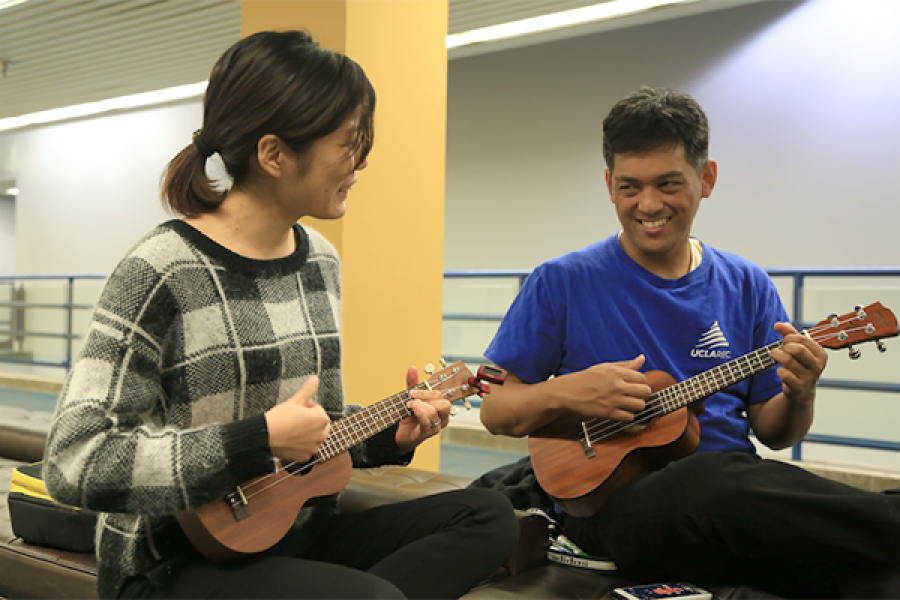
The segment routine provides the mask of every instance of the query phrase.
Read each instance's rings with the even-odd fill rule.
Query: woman
[[[287,536],[272,547],[236,564],[222,565],[203,558],[186,538],[174,515],[225,496],[246,480],[274,472],[277,460],[307,462],[327,437],[331,422],[360,408],[343,404],[339,325],[339,262],[334,248],[317,232],[296,223],[302,217],[341,218],[345,200],[371,148],[375,94],[361,67],[347,57],[321,48],[303,32],[260,32],[233,45],[214,66],[204,102],[203,127],[169,165],[163,187],[164,204],[184,218],[163,223],[139,241],[115,268],[99,301],[82,351],[71,371],[57,409],[48,443],[44,474],[51,494],[61,502],[101,511],[97,536],[99,567],[98,590],[101,597],[352,598],[457,597],[501,565],[517,540],[518,528],[506,499],[478,489],[447,493],[352,514],[338,514],[333,500],[302,510]],[[413,390],[409,407],[413,414],[351,449],[354,467],[408,463],[416,446],[446,425],[451,405],[436,392]],[[207,174],[217,163],[228,175],[213,181]],[[408,370],[408,385],[417,384],[417,372]]]

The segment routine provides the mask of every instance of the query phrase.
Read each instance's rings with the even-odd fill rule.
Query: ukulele
[[[191,511],[185,511],[176,515],[183,531],[194,546],[204,556],[216,563],[229,563],[270,548],[287,534],[303,506],[340,492],[351,480],[352,464],[348,449],[413,414],[407,405],[412,398],[409,392],[416,389],[441,390],[443,399],[454,402],[462,399],[469,409],[467,398],[471,395],[489,393],[489,382],[502,385],[507,373],[498,367],[482,366],[475,377],[462,362],[458,361],[433,374],[428,380],[333,422],[330,434],[317,452],[305,463],[292,462],[283,464],[276,458],[276,472],[246,481],[224,497]]]
[[[636,413],[633,422],[622,422],[599,418],[580,419],[576,416],[556,421],[534,432],[529,439],[529,449],[536,477],[546,491],[566,513],[578,517],[594,515],[614,492],[639,474],[661,468],[671,461],[692,454],[700,442],[700,427],[690,405],[777,364],[769,352],[782,346],[778,341],[678,383],[664,371],[649,371],[645,375],[653,393],[648,400],[646,408]],[[851,345],[876,340],[880,351],[885,351],[880,339],[899,335],[897,319],[891,311],[878,302],[841,316],[833,315],[817,324],[805,333],[824,347],[832,350],[849,347],[851,358],[859,358],[859,352]]]

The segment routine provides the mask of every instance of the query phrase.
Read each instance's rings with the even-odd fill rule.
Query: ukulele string
[[[650,401],[657,400],[638,413],[646,412],[639,418],[629,422],[624,422],[594,418],[588,419],[583,432],[587,434],[587,439],[582,434],[579,438],[591,444],[595,442],[603,441],[632,427],[643,425],[656,417],[665,415],[681,407],[669,401],[679,399],[680,388],[689,387],[694,384],[688,385],[694,377],[658,391],[651,395]],[[866,329],[865,325],[833,331],[837,327],[832,323],[815,326],[806,331],[810,337],[818,343],[838,338],[841,332],[855,333]],[[757,355],[760,351],[780,347],[781,341],[765,348],[749,353],[719,367],[725,367],[753,356],[759,360]],[[852,321],[856,316],[837,322],[842,326]],[[728,385],[734,385],[738,380]]]
[[[249,499],[268,490],[292,477],[293,473],[288,469],[301,464],[297,461],[292,461],[276,468],[276,472],[255,479],[246,484],[242,489],[246,498]],[[393,408],[401,412],[405,412],[404,417],[414,414],[407,406],[408,401],[413,399],[410,394],[411,390],[438,389],[443,382],[439,381],[432,385],[430,381],[420,383],[391,397],[374,405],[382,416],[393,417],[387,410]],[[347,428],[343,427],[333,432],[322,446],[313,459],[302,465],[305,470],[309,470],[317,464],[327,461],[335,455],[330,454],[334,449],[336,439],[341,437]],[[352,420],[355,414],[359,416],[359,411],[347,417]],[[323,453],[322,449],[326,450],[330,453]],[[260,485],[264,486],[260,489],[255,489]]]
[[[302,464],[298,460],[292,461],[276,467],[276,471],[250,481],[242,489],[246,498],[249,499],[270,489],[294,476],[289,469]],[[304,470],[308,470],[316,465],[326,461],[333,457],[329,454],[323,455],[322,449],[333,450],[334,443],[333,434],[340,438],[343,433],[343,428],[333,432],[320,448],[313,458],[302,465]],[[420,383],[412,388],[403,391],[379,403],[386,405],[379,409],[383,414],[390,403],[395,405],[402,400],[401,408],[406,408],[406,403],[413,397],[408,393],[414,389],[425,389],[425,383]],[[357,413],[353,413],[346,418],[351,418]],[[257,489],[261,484],[262,488]]]

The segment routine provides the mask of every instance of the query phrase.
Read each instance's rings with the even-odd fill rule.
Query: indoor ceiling
[[[240,36],[240,0],[31,0],[0,10],[0,119],[61,107],[204,81],[214,60]],[[449,34],[455,33],[608,1],[604,0],[449,0]],[[449,52],[450,58],[602,30],[595,24],[508,41],[455,49]],[[761,0],[701,0],[687,4],[652,11],[651,20],[677,17]],[[616,27],[642,22],[628,17],[616,20]]]

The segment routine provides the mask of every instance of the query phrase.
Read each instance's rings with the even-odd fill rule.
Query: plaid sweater
[[[343,404],[339,323],[340,284],[337,251],[318,232],[296,225],[297,251],[279,260],[252,260],[230,252],[179,219],[162,224],[139,241],[114,269],[98,302],[81,353],[72,368],[58,404],[47,446],[44,475],[51,496],[63,503],[100,511],[96,543],[99,562],[99,596],[114,597],[127,577],[150,572],[166,558],[153,543],[159,532],[173,527],[175,514],[224,496],[242,482],[275,470],[263,412],[294,395],[309,375],[315,373],[322,380],[315,399],[336,420],[360,408]],[[399,457],[392,428],[351,449],[354,466],[407,463],[410,456]],[[302,509],[297,527],[307,523],[320,507]]]

